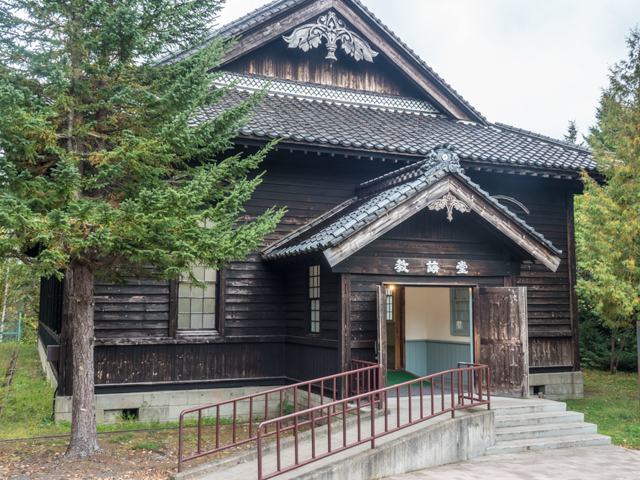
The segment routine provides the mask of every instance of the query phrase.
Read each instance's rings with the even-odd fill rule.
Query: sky
[[[361,0],[368,9],[393,31],[466,100],[490,121],[511,125],[555,138],[564,138],[570,120],[576,121],[580,134],[587,134],[589,128],[595,124],[595,115],[602,89],[608,85],[609,68],[627,57],[626,39],[631,29],[640,23],[640,0]],[[225,24],[265,4],[269,0],[228,0],[220,16],[220,25]]]

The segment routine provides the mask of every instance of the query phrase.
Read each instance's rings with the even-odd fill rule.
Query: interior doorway
[[[472,362],[474,357],[473,326],[473,296],[471,287],[447,287],[401,286],[387,285],[386,290],[385,305],[386,309],[385,314],[387,326],[387,368],[388,372],[405,372],[420,377],[456,368],[459,362]]]

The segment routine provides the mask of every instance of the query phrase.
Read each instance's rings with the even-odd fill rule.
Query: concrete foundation
[[[37,342],[37,347],[39,356],[43,370],[46,376],[47,380],[53,388],[57,388],[58,384],[56,377],[52,369],[50,364],[47,359],[47,352],[45,347],[41,341],[40,337],[38,337]]]
[[[529,382],[530,396],[543,396],[548,399],[552,400],[575,399],[580,399],[584,398],[583,381],[583,376],[582,372],[564,372],[562,373],[529,374]]]
[[[142,422],[157,422],[161,423],[178,421],[181,412],[186,409],[215,403],[264,391],[274,387],[253,387],[201,390],[169,391],[161,391],[142,393],[102,394],[95,396],[96,421],[100,423],[115,423],[126,415],[134,415]],[[55,415],[56,421],[71,421],[71,397],[57,396],[55,404]],[[253,406],[253,418],[264,418],[265,401],[254,401]],[[271,416],[278,412],[280,408],[279,395],[269,396],[269,415]],[[237,404],[237,415],[243,419],[249,418],[249,402],[243,402]],[[220,413],[221,417],[233,417],[233,405],[229,404],[222,407]],[[215,416],[216,410],[212,409],[202,414],[206,416]],[[194,413],[193,419],[197,418]]]
[[[135,415],[140,421],[165,423],[178,421],[181,412],[186,409],[202,406],[249,395],[272,389],[274,387],[251,387],[202,390],[162,391],[143,393],[103,394],[95,395],[96,422],[101,423],[115,423],[127,415]],[[240,420],[248,420],[251,409],[254,419],[265,417],[265,402],[263,397],[253,400],[251,408],[249,401],[237,402],[236,413]],[[55,421],[71,421],[71,397],[57,396],[55,404]],[[280,394],[269,394],[268,409],[270,419],[280,415]],[[292,391],[286,391],[283,397],[283,409],[285,414],[293,411],[294,400]],[[300,391],[297,398],[298,410],[307,408],[310,403],[306,392]],[[233,416],[233,404],[226,404],[219,410],[222,418]],[[310,406],[320,405],[320,396],[311,394]],[[203,416],[216,416],[216,408],[203,411]],[[324,403],[329,403],[331,399],[325,399]],[[194,420],[197,414],[192,414]]]

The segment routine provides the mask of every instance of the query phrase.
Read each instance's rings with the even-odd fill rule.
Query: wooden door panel
[[[490,368],[492,393],[496,394],[529,396],[528,376],[529,368],[526,287],[478,287],[474,293],[474,349],[477,363],[487,364]]]
[[[387,372],[387,345],[386,312],[386,287],[383,285],[378,285],[377,288],[377,360],[381,366],[383,374],[383,385],[386,386]]]

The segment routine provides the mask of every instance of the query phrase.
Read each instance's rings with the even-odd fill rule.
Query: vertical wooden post
[[[387,354],[386,307],[386,287],[383,285],[377,285],[377,322],[378,336],[377,340],[378,352],[378,362],[381,366],[382,378],[382,385],[378,388],[382,388],[386,386],[387,374]]]
[[[640,321],[637,321],[637,326],[636,324],[637,330],[637,334],[638,364],[638,369],[639,389],[639,402],[640,400]]]
[[[340,372],[343,373],[350,370],[351,358],[351,274],[342,274],[340,282],[340,293],[338,306],[340,313],[339,339],[338,344],[340,367]],[[342,379],[340,387],[343,399],[347,394],[347,384],[346,377]]]

